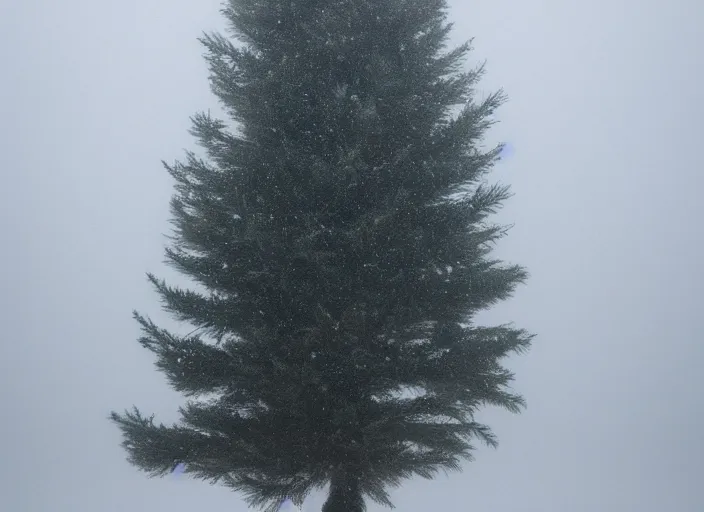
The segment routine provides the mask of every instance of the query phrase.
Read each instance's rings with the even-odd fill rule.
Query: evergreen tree
[[[416,475],[431,479],[438,470],[458,470],[463,459],[470,459],[473,438],[495,445],[491,430],[473,419],[478,408],[489,403],[518,412],[523,400],[507,387],[513,375],[499,364],[504,355],[528,348],[532,335],[510,326],[484,327],[473,324],[474,314],[506,298],[526,276],[524,269],[489,258],[491,246],[506,230],[485,220],[510,195],[507,187],[483,182],[502,148],[480,151],[480,142],[504,96],[500,91],[475,104],[473,89],[484,68],[460,72],[469,43],[443,54],[449,30],[445,0],[229,0],[223,11],[240,46],[220,35],[203,35],[213,88],[235,128],[207,114],[194,115],[192,132],[206,152],[205,159],[190,152],[182,163],[164,164],[177,183],[171,205],[175,228],[167,262],[205,288],[202,292],[180,289],[149,275],[167,311],[198,330],[188,335],[175,335],[135,312],[144,333],[139,342],[156,355],[157,365],[174,389],[190,397],[178,425],[159,425],[136,409],[111,416],[121,429],[131,464],[157,477],[183,465],[192,476],[228,486],[244,494],[249,504],[274,511],[286,496],[299,505],[310,490],[331,484],[323,512],[362,512],[367,498],[391,506],[387,490]]]

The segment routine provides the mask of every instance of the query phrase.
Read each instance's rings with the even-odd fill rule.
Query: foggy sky
[[[521,416],[488,409],[479,416],[498,434],[500,449],[480,448],[463,473],[407,482],[391,496],[399,511],[460,510],[475,512],[701,512],[704,508],[702,481],[704,454],[702,295],[704,251],[702,153],[704,5],[697,1],[599,0],[591,1],[451,0],[452,45],[476,37],[467,67],[487,61],[487,75],[480,85],[484,95],[502,86],[509,96],[486,142],[511,141],[516,153],[498,166],[492,178],[512,185],[514,195],[496,219],[516,225],[496,250],[498,257],[527,266],[532,278],[508,301],[480,317],[486,323],[512,322],[537,334],[532,352],[508,362],[517,375],[514,387],[528,399],[528,408]],[[207,70],[197,36],[223,26],[218,0],[124,0],[120,2],[20,0],[0,4],[0,161],[1,183],[0,319],[3,329],[0,355],[0,508],[3,512],[246,511],[244,500],[230,491],[183,477],[150,480],[126,462],[118,429],[106,419],[110,411],[136,406],[167,424],[177,419],[176,409],[183,402],[154,368],[152,354],[137,344],[138,328],[130,313],[135,308],[171,326],[144,274],[149,271],[171,280],[175,274],[162,264],[172,183],[159,161],[181,159],[184,149],[198,149],[189,133],[189,115],[218,105],[207,84]],[[306,505],[306,512],[318,511],[324,497],[317,494]],[[384,510],[370,503],[369,512]]]

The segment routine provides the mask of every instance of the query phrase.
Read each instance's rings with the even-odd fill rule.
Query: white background
[[[520,416],[485,410],[481,418],[493,426],[502,444],[497,451],[481,448],[464,472],[431,481],[409,481],[392,496],[401,511],[462,510],[477,512],[698,512],[704,509],[702,490],[704,355],[701,318],[704,247],[702,179],[702,58],[704,7],[698,1],[594,0],[590,2],[453,0],[450,15],[456,22],[453,45],[476,36],[470,67],[487,59],[486,93],[503,86],[510,97],[488,142],[509,140],[516,154],[498,166],[495,178],[512,184],[515,194],[499,217],[515,226],[497,252],[502,258],[528,266],[533,278],[513,298],[482,317],[487,323],[513,321],[539,335],[530,354],[509,363],[517,373],[516,388],[528,398],[529,409]],[[174,161],[196,145],[187,132],[190,114],[215,106],[197,35],[222,26],[218,0],[123,0],[117,3],[82,0],[7,0],[0,4],[0,173],[0,319],[3,329],[0,350],[0,510],[11,512],[246,511],[237,494],[183,477],[149,480],[126,463],[117,428],[106,420],[109,411],[137,406],[168,424],[182,402],[153,368],[151,355],[136,343],[137,328],[130,315],[133,307],[163,321],[157,298],[143,276],[146,271],[173,278],[162,263],[172,183],[159,160]],[[312,497],[305,510],[319,510],[323,495]]]

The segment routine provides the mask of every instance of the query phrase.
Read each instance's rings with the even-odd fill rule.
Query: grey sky
[[[431,481],[410,481],[392,495],[399,511],[456,510],[480,512],[702,512],[704,350],[701,324],[704,247],[702,176],[704,7],[699,1],[595,0],[590,2],[494,0],[452,0],[453,44],[476,36],[471,66],[487,58],[486,92],[503,85],[510,98],[487,142],[512,141],[517,153],[498,167],[494,178],[511,183],[515,194],[499,218],[516,226],[498,249],[499,256],[527,266],[533,278],[513,298],[482,317],[492,323],[511,321],[538,334],[533,351],[509,364],[517,371],[516,388],[528,398],[529,409],[520,416],[489,410],[481,415],[495,430],[502,444],[497,451],[482,448],[464,473]],[[120,2],[10,0],[0,3],[0,109],[2,248],[0,255],[0,319],[4,328],[0,354],[0,510],[11,512],[245,511],[243,500],[227,490],[185,478],[150,480],[126,463],[117,429],[105,419],[110,410],[137,406],[170,423],[182,399],[168,388],[148,352],[137,345],[133,307],[163,321],[156,297],[143,276],[146,270],[173,277],[161,263],[172,183],[158,161],[180,159],[185,148],[195,149],[187,118],[198,110],[216,107],[196,38],[202,30],[220,29],[219,0],[124,0]],[[305,508],[318,511],[323,498],[315,496]]]

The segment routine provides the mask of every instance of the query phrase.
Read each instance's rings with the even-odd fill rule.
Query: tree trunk
[[[358,478],[346,474],[342,472],[337,472],[331,477],[329,494],[328,498],[322,508],[322,512],[364,512],[366,508],[364,502],[360,489]]]

